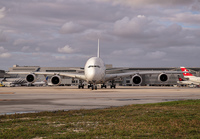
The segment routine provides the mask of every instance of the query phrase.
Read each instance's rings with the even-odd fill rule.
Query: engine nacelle
[[[136,75],[133,76],[131,80],[133,84],[138,85],[140,85],[142,82],[142,77],[141,76],[136,74]]]
[[[51,83],[54,85],[60,85],[61,83],[61,77],[59,75],[55,75],[51,77]]]
[[[158,80],[164,82],[168,81],[168,77],[165,73],[161,73],[160,75],[159,73]]]
[[[37,79],[36,75],[34,74],[28,74],[26,77],[26,81],[29,83],[34,83]]]

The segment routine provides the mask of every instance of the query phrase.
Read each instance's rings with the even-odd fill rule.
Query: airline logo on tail
[[[190,73],[189,72],[189,71],[184,67],[181,67],[182,72],[187,72],[189,73],[183,73],[184,76],[194,76]]]

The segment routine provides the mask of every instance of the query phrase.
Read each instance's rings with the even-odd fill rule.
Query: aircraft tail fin
[[[49,81],[48,80],[48,75],[44,81],[45,82]]]
[[[183,75],[186,76],[193,76],[193,74],[189,73],[189,72],[185,67],[180,67],[182,71],[183,72],[188,72],[188,73],[183,73]]]
[[[39,68],[35,71],[38,72],[40,71],[40,68]]]
[[[1,81],[6,81],[6,77],[3,77],[5,78]]]
[[[97,57],[100,57],[100,53],[99,42],[99,38],[98,41],[98,46]]]

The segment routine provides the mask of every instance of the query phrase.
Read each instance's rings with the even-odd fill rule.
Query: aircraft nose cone
[[[90,70],[90,72],[88,72],[88,78],[90,81],[95,80],[96,76],[96,74],[95,70]]]
[[[99,75],[101,75],[98,71],[94,70],[90,70],[87,74],[87,77],[88,81],[95,82],[93,83],[100,81],[102,77]]]

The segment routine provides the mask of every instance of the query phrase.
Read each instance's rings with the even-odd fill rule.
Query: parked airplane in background
[[[6,78],[6,77],[2,79],[1,82],[3,85],[10,87],[17,86],[21,86],[21,85],[26,83],[28,82],[24,79],[20,78]]]
[[[140,85],[142,83],[142,79],[141,75],[146,74],[159,74],[158,76],[158,80],[164,82],[168,81],[168,77],[167,74],[174,74],[181,73],[183,72],[173,71],[138,71],[126,73],[108,74],[106,74],[106,69],[105,65],[103,61],[100,57],[99,43],[99,39],[98,42],[98,48],[97,57],[93,57],[88,60],[85,65],[84,72],[84,74],[57,72],[7,72],[7,74],[27,74],[26,78],[27,82],[32,83],[36,82],[37,77],[35,76],[39,75],[43,75],[45,76],[49,75],[53,75],[52,76],[50,80],[53,85],[60,85],[61,83],[61,76],[65,76],[82,80],[87,81],[88,85],[88,88],[91,88],[96,90],[97,88],[97,84],[102,84],[101,87],[102,88],[106,87],[105,83],[108,81],[112,80],[111,88],[115,88],[114,79],[120,77],[131,77],[131,80],[132,84]],[[81,81],[80,84],[78,87],[79,88],[84,88],[84,86]]]
[[[184,67],[180,67],[182,71],[182,72],[186,72],[188,73],[183,73],[184,78],[188,80],[189,81],[193,82],[199,85],[200,85],[200,77],[193,76],[193,74],[189,73],[189,71]]]
[[[180,80],[177,81],[178,85],[190,85],[194,86],[195,85],[199,85],[199,83],[193,82],[187,79],[185,79],[181,78],[178,74],[178,79]]]

